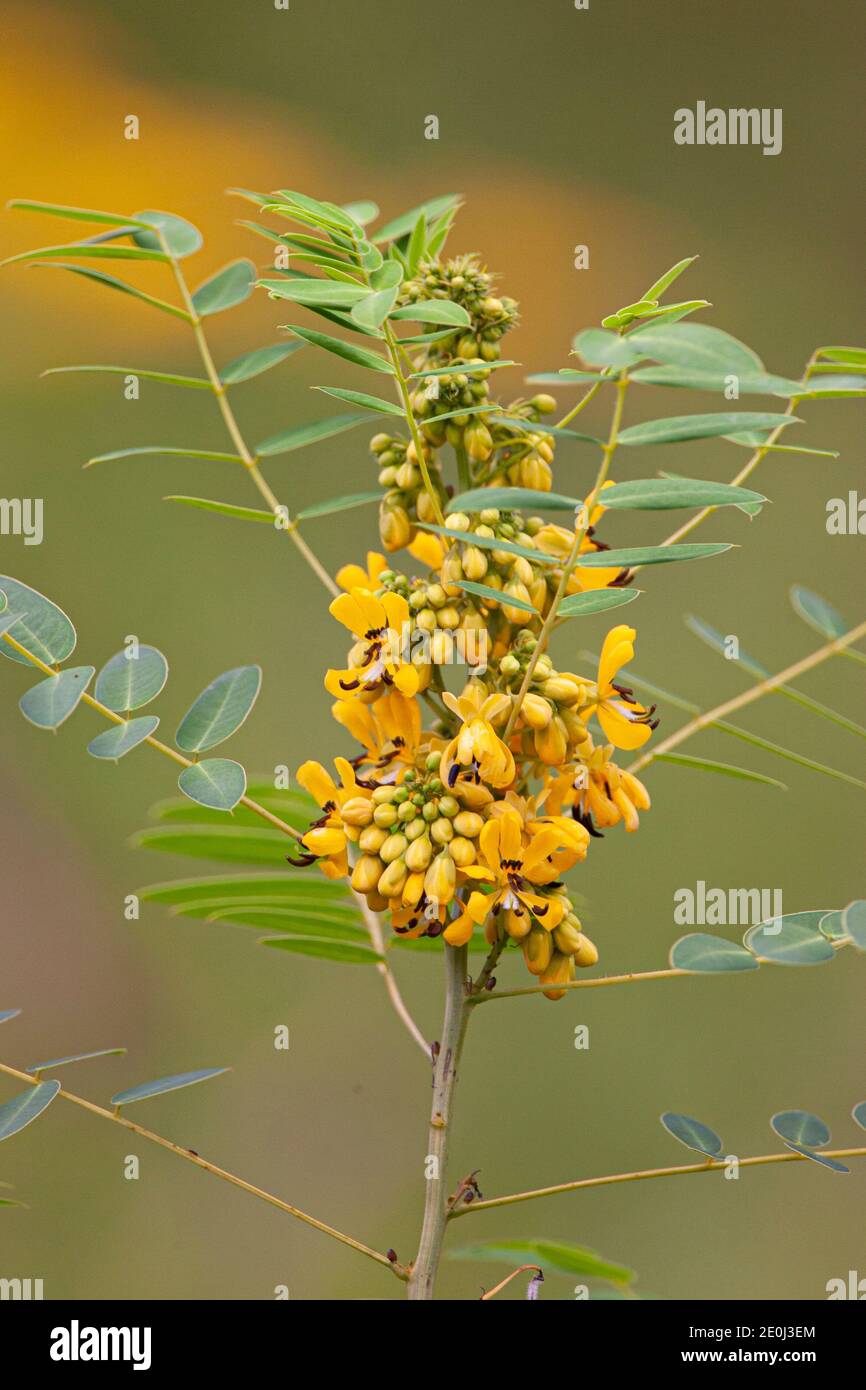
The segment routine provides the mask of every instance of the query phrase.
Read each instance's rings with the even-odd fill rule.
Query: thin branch
[[[533,1264],[525,1264],[514,1270],[490,1290],[483,1293],[480,1301],[490,1301],[514,1279],[527,1272],[532,1271],[543,1278],[543,1272],[540,1266]]]
[[[698,716],[663,740],[651,750],[643,754],[629,766],[628,772],[634,773],[651,763],[656,757],[676,747],[697,732],[711,725],[716,721],[753,702],[762,696],[812,669],[830,657],[844,651],[848,646],[866,636],[866,621],[775,675],[767,677],[756,685],[705,713]]]
[[[298,841],[302,840],[302,834],[290,825],[249,797],[244,795],[238,803],[256,814],[287,835]],[[52,677],[58,676],[58,672],[28,650],[7,632],[2,634],[2,640],[6,642],[46,675]],[[192,761],[179,752],[152,736],[147,736],[143,742],[183,767],[189,767],[194,765]],[[81,702],[86,704],[115,725],[124,725],[127,721],[123,717],[110,709],[85,691],[81,696]]]
[[[169,258],[174,276],[193,329],[200,356],[229,435],[251,478],[275,518],[288,517],[288,509],[280,503],[258,468],[257,458],[247,445],[228,399],[226,389],[215,366],[203,327],[179,263],[170,250],[163,232],[158,228],[158,235],[164,252]],[[340,592],[339,587],[325,569],[299,531],[296,523],[284,528],[309,566],[332,595],[337,596]]]
[[[722,1170],[729,1166],[726,1160],[708,1160],[702,1163],[607,1175],[600,1177],[590,1178],[512,1194],[503,1197],[474,1201],[469,1205],[455,1210],[449,1215],[452,1220],[480,1210],[508,1206],[538,1198],[584,1189],[642,1180]],[[788,1152],[737,1159],[739,1168],[789,1162],[811,1162],[808,1157],[795,1152]],[[866,1146],[833,1150],[820,1150],[821,1156],[837,1159],[866,1156]]]
[[[179,1156],[200,1168],[288,1214],[388,1268],[399,1278],[405,1281],[407,1274],[402,1268],[383,1254],[309,1215],[300,1209],[203,1158],[199,1155],[128,1119],[122,1114],[113,1112],[71,1092],[61,1089],[57,1096],[106,1120],[110,1121]],[[0,1071],[30,1085],[40,1084],[34,1076],[0,1062]]]
[[[674,968],[667,968],[648,972],[634,972],[626,974],[571,981],[556,985],[558,989],[569,990],[593,988],[671,978],[689,975],[693,976],[696,972]],[[473,1007],[493,1000],[542,994],[551,988],[548,984],[506,990],[497,990],[486,993],[473,993],[466,1002]]]
[[[400,401],[412,438],[425,489],[430,498],[438,524],[444,526],[445,519],[438,496],[433,486],[427,462],[424,443],[412,408],[407,381],[402,372],[398,349],[398,342],[386,318],[383,328],[384,336],[397,384]]]
[[[380,958],[376,967],[382,978],[394,1009],[407,1031],[423,1052],[428,1061],[430,1060],[430,1044],[424,1037],[411,1015],[401,995],[399,987],[386,959],[386,948],[384,936],[379,918],[370,908],[365,897],[359,893],[354,893],[355,897],[363,916],[372,945]]]

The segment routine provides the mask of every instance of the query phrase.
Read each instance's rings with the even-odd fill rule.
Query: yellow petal
[[[300,784],[313,798],[319,806],[323,807],[330,802],[336,801],[337,791],[334,781],[322,766],[316,761],[307,761],[297,771],[297,779]]]
[[[338,854],[345,849],[346,839],[344,831],[337,827],[322,826],[314,828],[305,834],[302,842],[312,853],[322,856],[329,856]]]
[[[599,663],[598,684],[601,691],[609,691],[611,681],[624,664],[632,660],[634,653],[633,642],[636,635],[636,630],[622,623],[610,630],[605,638]]]
[[[367,587],[369,581],[367,573],[357,564],[352,563],[342,567],[336,574],[336,582],[347,592],[356,587]]]
[[[442,542],[434,534],[419,532],[414,540],[408,548],[410,554],[423,565],[435,570],[440,568],[445,552]]]
[[[419,688],[420,680],[418,672],[413,665],[401,665],[394,674],[394,683],[400,693],[404,696],[414,696]]]
[[[648,724],[636,722],[628,718],[624,711],[626,707],[610,701],[604,701],[598,708],[598,718],[607,739],[618,748],[629,751],[639,748],[645,744],[650,737],[652,732]]]

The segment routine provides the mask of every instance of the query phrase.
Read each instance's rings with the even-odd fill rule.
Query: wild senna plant
[[[778,757],[865,789],[866,782],[732,724],[728,716],[771,692],[784,694],[863,739],[866,729],[797,690],[792,681],[832,657],[866,663],[854,644],[866,635],[866,621],[852,627],[821,597],[796,586],[792,602],[823,645],[774,676],[741,652],[740,665],[757,680],[740,695],[705,713],[633,672],[636,630],[613,612],[637,599],[653,565],[719,558],[731,545],[683,540],[719,506],[756,518],[767,498],[745,485],[769,451],[824,455],[829,451],[782,442],[806,400],[864,395],[866,350],[842,347],[817,348],[798,380],[770,374],[750,347],[694,318],[708,302],[664,298],[695,258],[682,260],[633,301],[575,336],[575,366],[528,378],[533,394],[502,402],[497,391],[504,342],[519,312],[476,255],[445,256],[458,199],[439,197],[371,233],[379,209],[367,202],[342,207],[283,189],[268,196],[237,190],[277,224],[243,223],[274,245],[274,259],[261,276],[251,261],[237,260],[191,292],[182,263],[202,244],[192,224],[167,213],[112,214],[19,200],[14,207],[101,226],[96,236],[11,257],[12,261],[52,263],[181,320],[194,334],[204,376],[90,364],[52,370],[119,374],[213,394],[232,446],[226,454],[169,445],[116,450],[91,464],[156,453],[235,463],[250,476],[265,509],[179,494],[168,500],[285,533],[328,590],[330,612],[351,642],[323,677],[346,756],[327,750],[297,769],[298,791],[271,781],[250,783],[239,762],[209,755],[250,715],[262,680],[257,665],[229,670],[210,683],[181,721],[172,746],[157,739],[158,717],[136,713],[161,692],[169,670],[160,650],[132,641],[101,668],[65,665],[77,644],[74,626],[56,603],[12,577],[0,577],[2,654],[45,677],[19,701],[30,723],[55,730],[83,702],[111,725],[88,744],[92,756],[115,761],[144,745],[178,763],[181,800],[162,805],[164,821],[138,835],[141,845],[260,869],[159,884],[141,894],[184,915],[260,928],[268,948],[377,969],[405,1030],[433,1063],[433,1087],[421,1236],[414,1258],[375,1250],[126,1118],[126,1105],[217,1075],[223,1068],[181,1073],[120,1091],[105,1109],[64,1090],[62,1097],[163,1146],[389,1268],[417,1299],[431,1299],[448,1222],[476,1211],[605,1183],[744,1165],[808,1160],[846,1173],[840,1159],[866,1149],[825,1150],[831,1134],[821,1119],[802,1111],[780,1112],[770,1121],[787,1151],[732,1160],[713,1130],[689,1116],[665,1113],[664,1128],[702,1157],[699,1164],[564,1182],[554,1187],[483,1199],[473,1173],[447,1188],[447,1158],[454,1092],[468,1020],[482,1003],[537,994],[556,1002],[575,989],[829,961],[844,947],[866,950],[866,902],[840,910],[802,911],[749,928],[742,945],[698,931],[675,943],[668,967],[638,975],[578,977],[599,962],[599,947],[584,931],[568,876],[611,833],[634,833],[651,803],[643,772],[656,760],[780,787],[766,774],[674,751],[695,733],[713,727]],[[249,445],[231,403],[237,386],[276,367],[305,345],[348,361],[390,393],[319,387],[351,411]],[[261,472],[268,461],[369,422],[376,486],[291,512]],[[217,368],[205,334],[206,319],[246,300],[258,284],[275,301],[327,323],[280,325],[289,336]],[[545,1269],[606,1281],[628,1293],[630,1270],[562,1242],[501,1241],[468,1253],[511,1263],[533,1254],[484,1297],[526,1273],[535,1299]],[[631,449],[708,438],[726,439],[747,458],[730,483],[700,480],[675,472],[625,479]],[[788,401],[784,411],[726,409],[625,424],[626,395],[644,385],[713,392],[728,403],[748,394]],[[408,1012],[392,967],[401,949],[444,958],[446,995],[441,1036],[431,1043]],[[360,559],[356,545],[333,578],[308,541],[308,522],[378,503],[379,545]],[[0,1067],[28,1087],[0,1108],[0,1139],[33,1120],[60,1091],[44,1074],[96,1054],[76,1054],[30,1068]],[[660,542],[623,549],[616,544],[616,512],[686,511],[689,517]],[[177,294],[164,300],[87,263],[107,260],[151,261],[171,274]],[[557,450],[580,450],[596,461],[582,497],[555,491]],[[597,655],[577,653],[574,622],[610,610],[612,623]],[[570,428],[594,399],[609,399],[609,424],[602,438]],[[557,421],[551,384],[584,392]],[[726,639],[698,619],[693,629],[718,652]],[[692,716],[670,733],[657,706]],[[561,628],[571,654],[555,662],[551,638]],[[516,958],[530,977],[511,985]],[[852,1118],[866,1128],[866,1104]]]

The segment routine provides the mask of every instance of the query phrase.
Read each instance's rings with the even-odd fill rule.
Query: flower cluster
[[[556,437],[540,421],[556,407],[549,395],[500,407],[490,402],[490,380],[502,336],[517,316],[514,301],[493,297],[491,277],[469,256],[442,265],[425,262],[400,291],[403,303],[446,297],[467,309],[472,327],[432,334],[414,351],[411,404],[415,427],[403,437],[377,433],[371,444],[385,492],[380,513],[380,537],[389,557],[375,552],[338,572],[342,592],[329,609],[353,638],[345,666],[326,672],[335,717],[361,749],[351,760],[336,758],[336,780],[314,761],[300,767],[297,779],[321,807],[321,816],[304,836],[305,858],[331,877],[347,877],[373,912],[387,914],[392,932],[404,937],[441,936],[454,947],[482,936],[497,953],[513,943],[550,1000],[561,998],[577,967],[595,965],[599,952],[585,934],[562,876],[586,857],[591,839],[620,823],[633,832],[650,799],[640,780],[614,763],[615,751],[640,749],[658,722],[617,677],[633,656],[634,628],[619,624],[608,633],[594,673],[557,670],[541,639],[555,596],[628,583],[628,575],[615,567],[573,565],[575,557],[605,550],[596,533],[604,513],[603,492],[589,514],[579,508],[570,529],[501,505],[503,487],[550,492]],[[489,488],[498,505],[450,510],[440,450],[453,449],[466,500]],[[405,573],[389,558],[404,549],[423,573]],[[425,450],[422,470],[415,441]]]

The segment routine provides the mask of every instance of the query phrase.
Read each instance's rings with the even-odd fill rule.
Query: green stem
[[[445,521],[438,495],[433,486],[425,454],[425,445],[412,409],[407,379],[403,375],[401,367],[397,340],[387,319],[382,326],[391,364],[393,368],[406,420],[409,427],[425,489],[430,498],[438,524],[443,526]]]
[[[468,1015],[466,1004],[467,972],[467,947],[451,947],[447,943],[444,947],[446,976],[446,997],[442,1036],[434,1066],[432,1103],[425,1165],[426,1187],[423,1222],[418,1252],[411,1268],[408,1284],[409,1301],[429,1301],[433,1299],[435,1283],[448,1216],[446,1174],[454,1094]]]

